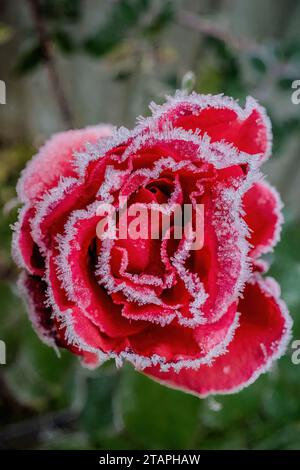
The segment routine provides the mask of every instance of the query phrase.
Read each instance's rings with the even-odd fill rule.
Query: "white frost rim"
[[[205,393],[197,393],[187,388],[173,385],[167,382],[145,374],[151,379],[160,384],[175,390],[184,391],[184,392],[200,398],[205,398],[211,395],[228,395],[238,393],[253,383],[264,373],[268,372],[271,368],[273,363],[284,355],[291,338],[292,332],[293,321],[289,313],[285,302],[276,295],[274,289],[269,287],[265,282],[268,278],[264,279],[259,274],[254,273],[250,281],[254,283],[257,282],[264,293],[275,300],[280,310],[282,316],[285,321],[285,328],[281,340],[274,342],[274,354],[267,358],[266,363],[256,369],[250,378],[244,382],[230,389],[216,390],[213,389]],[[262,350],[264,345],[261,344]],[[276,282],[272,277],[271,279]]]
[[[59,348],[57,347],[54,339],[49,335],[49,331],[44,328],[38,321],[38,316],[36,313],[36,307],[30,295],[26,286],[26,278],[28,275],[24,270],[20,275],[17,284],[18,289],[24,301],[27,308],[28,314],[34,330],[43,343],[50,347],[54,348],[59,357]]]
[[[275,202],[273,209],[273,214],[276,218],[276,222],[273,236],[265,244],[261,244],[255,247],[252,254],[253,257],[258,258],[262,255],[273,251],[274,248],[280,240],[281,236],[282,226],[284,222],[284,217],[282,211],[284,207],[281,197],[279,193],[276,188],[271,185],[264,177],[261,181],[262,185],[268,188],[268,189],[274,198]]]

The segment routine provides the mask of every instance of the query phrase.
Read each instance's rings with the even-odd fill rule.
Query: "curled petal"
[[[178,93],[161,106],[152,105],[152,117],[141,119],[132,131],[122,128],[114,131],[108,126],[98,126],[56,134],[45,144],[23,172],[18,184],[18,195],[24,205],[20,212],[13,239],[13,252],[18,265],[24,270],[19,284],[26,298],[33,325],[43,341],[52,346],[65,348],[80,357],[85,366],[93,368],[109,359],[114,359],[118,367],[125,359],[149,376],[171,387],[179,388],[200,396],[216,393],[232,393],[253,382],[285,350],[292,325],[276,282],[270,278],[261,278],[268,266],[258,257],[273,247],[278,239],[282,220],[280,199],[275,191],[261,179],[258,167],[270,155],[271,143],[270,124],[264,110],[250,97],[243,107],[228,97]],[[185,229],[179,238],[177,228]]]
[[[244,109],[240,107],[236,101],[222,95],[201,95],[194,93],[187,95],[181,92],[177,92],[174,97],[169,97],[167,102],[160,106],[152,104],[153,117],[141,122],[141,128],[154,126],[156,122],[161,129],[167,124],[187,130],[197,131],[208,135],[213,142],[222,141],[231,144],[242,152],[255,156],[260,163],[270,156],[271,146],[271,125],[264,109],[253,98],[248,97]]]
[[[52,312],[50,308],[46,306],[46,298],[45,293],[47,288],[44,282],[38,277],[29,275],[23,271],[19,278],[18,284],[19,290],[22,294],[25,300],[31,321],[34,329],[42,341],[49,346],[56,347],[56,331],[54,323],[51,317]]]
[[[18,222],[15,224],[12,243],[12,256],[18,266],[24,269],[33,275],[37,275],[42,276],[44,269],[44,261],[39,250],[32,237],[31,230],[31,222],[35,213],[35,208],[26,205],[20,210]]]
[[[140,331],[144,327],[143,324],[133,323],[121,316],[121,308],[113,303],[110,297],[98,284],[94,275],[93,262],[96,263],[96,255],[91,250],[93,241],[96,235],[96,226],[100,219],[96,214],[97,202],[87,210],[74,211],[65,228],[65,234],[58,239],[58,253],[53,256],[54,261],[56,265],[56,269],[52,276],[58,275],[61,283],[60,289],[63,289],[68,299],[71,303],[80,307],[82,312],[104,333],[110,337],[120,337]],[[95,257],[93,261],[93,254]]]
[[[38,153],[26,166],[18,183],[17,190],[19,198],[23,202],[34,201],[42,195],[46,191],[55,186],[59,181],[61,177],[74,177],[76,173],[72,164],[74,158],[74,154],[85,149],[87,143],[94,143],[101,138],[110,136],[112,132],[111,126],[103,125],[93,126],[78,130],[71,130],[53,135],[45,144]]]
[[[82,308],[69,300],[61,286],[56,274],[56,266],[54,262],[53,256],[49,256],[46,262],[47,301],[52,310],[52,316],[55,322],[56,328],[60,333],[60,346],[70,349],[77,354],[81,354],[88,352],[102,356],[105,352],[113,350],[116,351],[123,350],[126,346],[126,342],[121,336],[114,338],[108,336],[101,331],[96,322],[92,321]]]
[[[283,217],[281,212],[282,204],[280,197],[276,190],[269,184],[264,181],[260,181],[252,186],[245,194],[243,200],[245,214],[244,218],[250,230],[249,242],[252,247],[250,254],[253,258],[257,258],[263,254],[272,250],[279,240]]]
[[[182,328],[178,323],[174,322],[161,327],[161,325],[151,325],[139,334],[130,336],[127,343],[127,348],[116,355],[114,352],[108,353],[108,357],[121,360],[124,358],[134,364],[137,369],[142,370],[153,365],[157,365],[160,371],[166,371],[170,370],[178,372],[183,369],[198,369],[204,364],[210,363],[212,359],[224,353],[233,336],[238,324],[238,314],[236,311],[236,303],[233,303],[224,316],[212,325],[202,325],[194,329],[188,328]]]
[[[156,367],[143,371],[148,375],[173,388],[181,389],[193,394],[204,397],[210,394],[223,394],[237,392],[254,382],[262,373],[269,370],[274,360],[278,358],[285,352],[290,336],[292,322],[285,305],[277,296],[276,290],[273,286],[275,281],[272,281],[272,288],[270,282],[263,279],[257,273],[246,286],[243,298],[240,302],[238,308],[241,313],[240,324],[233,339],[229,345],[227,353],[216,358],[212,365],[202,365],[199,370],[182,370],[177,374],[172,371],[162,372]]]

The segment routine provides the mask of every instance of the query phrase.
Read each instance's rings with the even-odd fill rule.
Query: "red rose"
[[[26,297],[32,322],[42,339],[49,345],[66,348],[82,358],[85,365],[95,366],[113,357],[118,365],[127,359],[139,370],[167,385],[200,395],[233,392],[251,383],[284,352],[290,334],[291,320],[284,304],[279,298],[279,289],[274,279],[262,277],[266,265],[258,257],[272,249],[278,239],[282,220],[280,199],[275,191],[262,180],[259,167],[270,154],[271,142],[270,123],[263,110],[252,98],[248,98],[244,109],[228,97],[178,93],[161,106],[151,106],[152,117],[140,120],[132,132],[122,128],[112,132],[109,127],[97,127],[55,135],[28,165],[18,184],[19,199],[24,203],[14,234],[13,248],[16,260],[23,269],[20,285]],[[191,229],[195,228],[195,208],[199,203],[204,207],[203,246],[192,250],[190,241],[185,232],[180,240],[161,236],[161,221],[156,229],[159,237],[100,239],[96,230],[104,216],[98,212],[99,204],[110,204],[118,215],[118,231],[123,223],[120,199],[125,199],[128,208],[136,205],[151,207],[192,204]],[[169,234],[176,229],[172,224]]]

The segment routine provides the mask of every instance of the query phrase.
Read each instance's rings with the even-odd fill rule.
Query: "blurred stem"
[[[74,427],[78,419],[78,415],[69,409],[62,410],[35,417],[22,421],[14,423],[9,425],[0,432],[0,448],[21,448],[31,448],[39,443],[40,437],[42,433],[60,429],[66,430]]]
[[[6,264],[7,263],[2,263],[0,259],[0,281],[15,281],[17,272],[14,266]]]
[[[18,402],[9,388],[2,373],[0,373],[0,403],[4,409],[10,416],[15,415],[22,414],[29,415],[32,411],[29,407]]]
[[[31,10],[34,23],[39,37],[40,45],[42,49],[44,58],[48,71],[49,79],[52,85],[54,95],[56,98],[64,124],[66,128],[73,128],[73,123],[72,114],[62,86],[58,72],[56,67],[51,39],[49,37],[43,16],[41,12],[39,0],[27,0]]]
[[[251,39],[248,38],[235,36],[233,33],[222,28],[211,20],[205,19],[196,14],[192,13],[183,10],[179,10],[176,20],[179,25],[189,29],[193,29],[207,36],[211,36],[224,42],[229,46],[235,49],[245,51],[251,51],[258,48],[258,44]]]

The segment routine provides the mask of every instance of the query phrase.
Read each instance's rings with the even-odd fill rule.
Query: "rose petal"
[[[257,258],[263,254],[272,250],[279,240],[280,236],[281,226],[283,221],[283,217],[281,212],[282,206],[280,197],[275,189],[264,181],[256,183],[245,193],[243,200],[245,214],[244,218],[250,230],[249,243],[253,246],[249,253],[252,257]]]
[[[249,269],[247,256],[249,248],[245,239],[246,233],[246,228],[241,219],[241,199],[242,185],[238,189],[228,188],[222,186],[221,191],[211,192],[202,197],[201,202],[204,206],[204,245],[202,249],[191,252],[191,263],[193,272],[198,273],[207,294],[207,300],[201,308],[205,317],[210,320],[219,318],[226,311],[233,301],[237,298],[249,276]]]
[[[19,290],[23,295],[26,302],[28,313],[34,329],[42,341],[49,346],[55,347],[56,345],[55,341],[56,335],[55,326],[51,316],[52,312],[50,308],[46,306],[46,298],[45,293],[47,288],[45,282],[36,276],[31,276],[23,271],[19,278],[18,284]]]
[[[31,222],[35,214],[35,208],[25,205],[21,210],[19,214],[18,222],[15,224],[12,243],[12,255],[17,265],[21,268],[27,270],[30,274],[42,276],[44,271],[44,261],[39,250],[32,237],[31,230]]]
[[[74,157],[74,153],[79,152],[84,150],[87,143],[94,143],[101,138],[110,136],[112,132],[111,126],[103,125],[99,125],[77,130],[71,130],[53,135],[45,144],[34,158],[30,160],[22,174],[17,187],[18,196],[22,202],[34,201],[46,191],[50,189],[56,185],[61,177],[72,177],[77,176],[72,164]]]
[[[155,364],[159,363],[160,370],[166,371],[170,369],[177,371],[187,368],[197,369],[204,364],[210,363],[213,358],[223,354],[232,339],[234,332],[238,325],[238,315],[236,311],[236,303],[233,303],[222,318],[213,324],[201,325],[193,329],[189,328],[183,328],[175,321],[171,324],[166,324],[162,327],[159,325],[152,325],[140,334],[132,335],[128,340],[130,348],[130,353],[124,351],[121,355],[126,353],[126,358],[130,361],[139,369],[147,367],[151,364]]]
[[[49,256],[46,262],[46,272],[47,292],[48,302],[52,309],[56,325],[57,330],[62,329],[62,338],[63,346],[69,349],[74,348],[84,351],[100,354],[106,352],[122,350],[126,347],[126,340],[121,337],[113,338],[108,336],[101,332],[100,328],[88,317],[85,311],[73,302],[68,299],[65,292],[61,287],[60,282],[56,273],[56,267],[53,256]]]
[[[240,302],[238,308],[241,312],[240,324],[232,341],[229,345],[227,353],[216,358],[212,365],[201,366],[199,370],[182,370],[177,374],[172,371],[166,372],[159,371],[158,367],[149,368],[144,372],[151,377],[170,387],[181,389],[202,397],[212,394],[234,393],[249,385],[270,368],[274,360],[280,357],[285,351],[290,335],[292,321],[283,302],[274,294],[274,289],[270,289],[268,283],[256,274],[245,288],[244,297]]]
[[[271,125],[264,109],[253,98],[248,97],[244,109],[239,106],[237,102],[230,98],[219,95],[201,95],[194,93],[188,96],[179,92],[173,97],[169,97],[167,103],[161,106],[152,106],[153,113],[153,117],[145,121],[145,127],[154,121],[162,128],[169,122],[174,127],[180,127],[186,130],[201,131],[202,134],[207,133],[213,142],[222,141],[232,144],[242,152],[245,152],[251,155],[258,155],[260,163],[270,156],[271,142]]]
[[[98,203],[91,206],[88,210],[74,211],[65,227],[65,234],[59,237],[58,247],[59,255],[54,257],[58,270],[58,275],[69,300],[80,308],[97,327],[104,333],[110,337],[125,337],[129,334],[136,333],[145,327],[137,322],[131,323],[121,315],[121,308],[113,303],[110,297],[98,284],[94,274],[96,260],[96,253],[94,253],[95,259],[90,259],[94,254],[89,252],[92,242],[96,237],[96,228],[100,218],[96,213]]]

